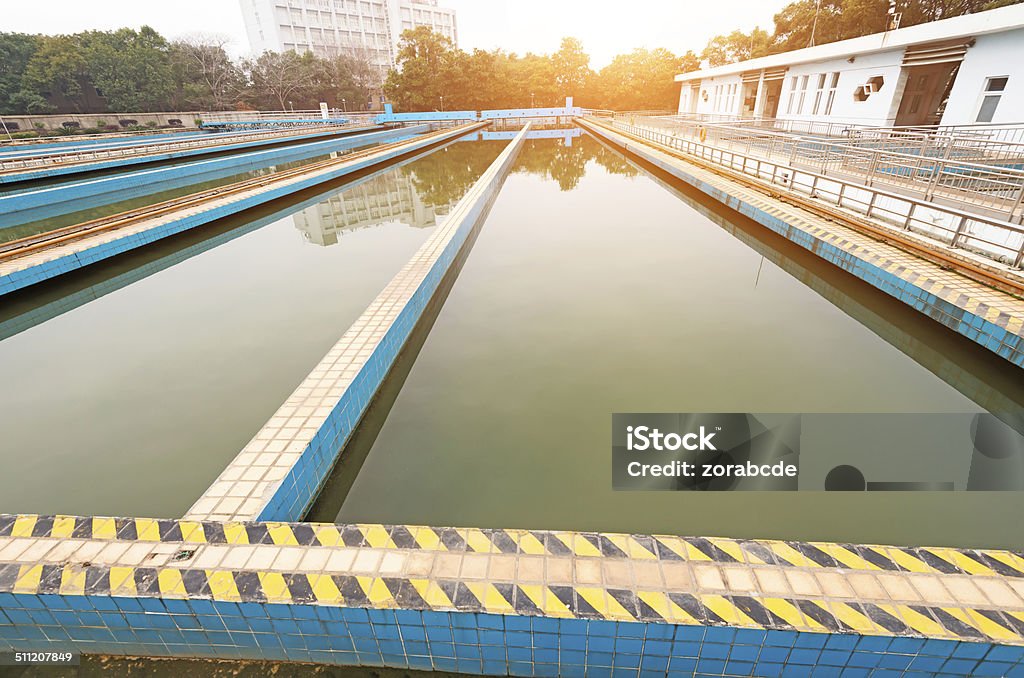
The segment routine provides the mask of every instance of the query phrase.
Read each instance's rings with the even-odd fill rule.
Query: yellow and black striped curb
[[[724,625],[763,629],[906,636],[1024,644],[1024,611],[839,601],[833,600],[698,594],[670,591],[627,590],[618,588],[462,581],[456,580],[274,572],[52,564],[0,564],[0,593],[39,595],[96,595],[192,599],[268,604],[303,604],[369,608],[444,611],[694,625]]]
[[[178,519],[120,518],[0,514],[0,537],[28,537],[157,542],[191,544],[255,544],[368,548],[584,557],[672,561],[705,561],[724,563],[940,574],[959,574],[1024,578],[1024,554],[1003,550],[979,550],[933,547],[908,547],[771,540],[742,540],[721,538],[502,529],[448,528],[403,525],[201,521]]]

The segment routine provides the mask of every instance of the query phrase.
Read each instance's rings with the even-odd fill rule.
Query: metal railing
[[[313,126],[288,131],[276,130],[264,130],[249,132],[225,134],[215,133],[208,136],[177,141],[172,140],[166,141],[155,140],[151,143],[111,148],[94,148],[88,147],[54,153],[46,153],[42,148],[40,155],[24,156],[7,159],[0,159],[0,174],[107,160],[173,152],[273,138],[285,139],[310,133],[318,129],[331,130],[340,130],[363,125],[358,123],[346,125]]]
[[[706,140],[615,119],[601,123],[612,128],[758,180],[779,191],[790,192],[827,203],[899,229],[928,237],[954,248],[962,248],[987,258],[1020,269],[1024,260],[1024,227],[1006,221],[923,199],[894,192],[794,165],[790,162],[776,160],[759,153],[744,152],[719,145],[708,135]]]
[[[698,140],[712,146],[783,162],[794,168],[801,168],[868,186],[884,186],[923,200],[960,207],[1016,223],[1024,222],[1024,147],[1020,151],[1019,163],[1010,146],[1003,144],[1005,153],[1000,156],[993,147],[978,147],[977,143],[962,137],[897,138],[888,130],[875,129],[856,139],[834,139],[823,136],[809,136],[756,126],[696,121],[678,116],[633,118],[615,116],[614,121],[646,127],[685,139]]]

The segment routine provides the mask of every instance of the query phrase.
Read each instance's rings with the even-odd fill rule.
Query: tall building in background
[[[268,51],[311,51],[318,56],[325,57],[348,54],[364,58],[380,69],[382,75],[395,65],[399,40],[404,30],[426,25],[457,44],[456,11],[438,6],[437,0],[239,0],[251,49],[256,55]]]

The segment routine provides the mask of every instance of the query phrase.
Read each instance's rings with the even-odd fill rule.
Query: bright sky
[[[699,52],[710,37],[737,29],[748,30],[757,25],[771,29],[773,16],[788,0],[497,0],[440,0],[440,5],[456,9],[461,48],[502,48],[508,51],[546,53],[556,50],[562,36],[578,37],[592,58],[592,66],[599,68],[607,64],[614,55],[639,47],[666,47],[680,54],[689,48]],[[229,50],[235,57],[249,53],[238,0],[45,0],[43,12],[31,2],[12,2],[1,11],[0,31],[58,34],[91,29],[107,30],[124,26],[136,27],[148,24],[170,39],[193,33],[216,33],[230,39]]]

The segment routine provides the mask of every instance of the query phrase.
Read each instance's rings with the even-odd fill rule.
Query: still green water
[[[1022,493],[614,492],[611,486],[611,412],[971,412],[988,409],[1019,418],[1024,391],[1020,372],[737,214],[723,218],[700,199],[668,186],[587,135],[568,146],[557,140],[532,141],[524,148],[428,334],[422,329],[311,513],[313,520],[646,533],[1021,548],[1024,538],[1012,516],[1024,511]]]
[[[0,512],[180,517],[420,246],[436,223],[505,146],[505,142],[453,144],[361,182],[327,192],[318,202],[109,293],[106,282],[94,286],[91,301],[0,341],[0,461],[9,472],[0,474]],[[80,294],[73,275],[56,283]],[[53,303],[53,286],[43,286],[35,293]],[[11,303],[31,311],[24,295]]]

